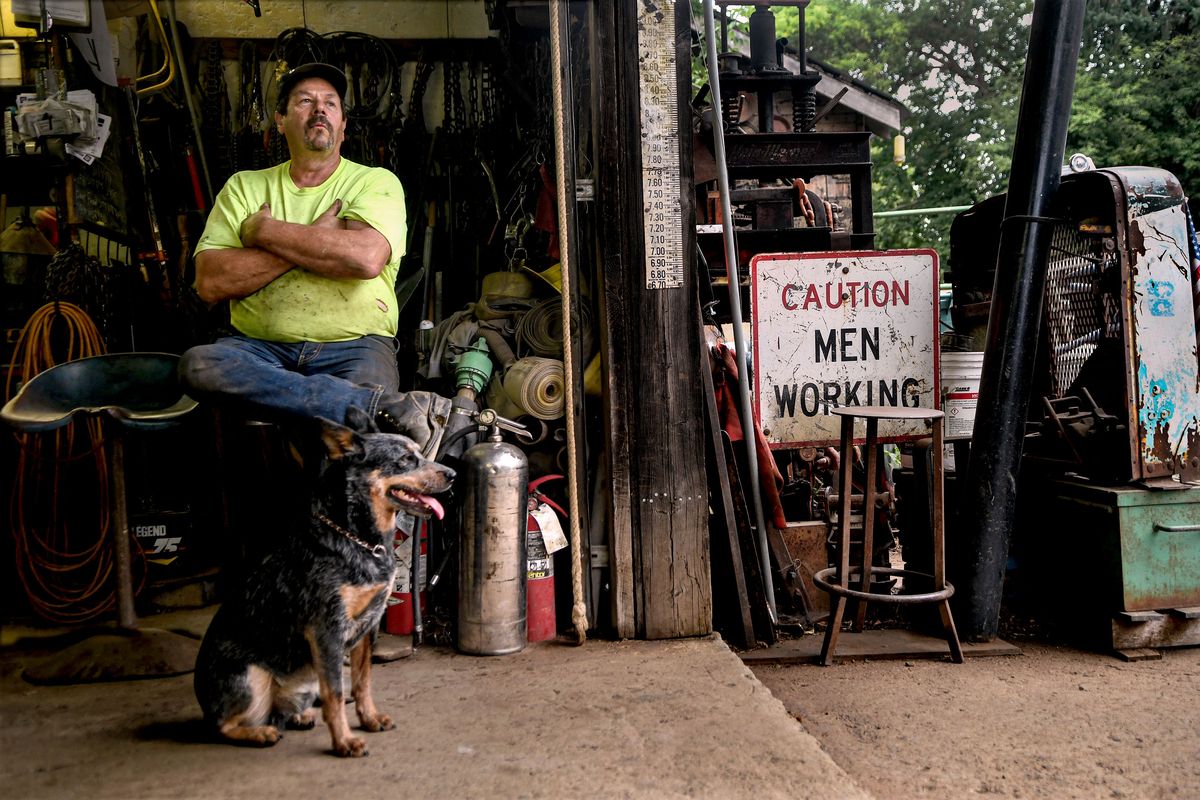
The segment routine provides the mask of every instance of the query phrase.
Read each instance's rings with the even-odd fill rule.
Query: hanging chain
[[[462,131],[465,126],[465,113],[461,89],[461,81],[462,63],[455,61],[447,61],[443,63],[444,83],[444,117],[443,126],[447,131],[457,133]]]
[[[482,109],[482,102],[479,92],[481,63],[472,61],[468,66],[468,92],[470,103],[470,128],[478,133],[481,129]]]
[[[498,107],[498,101],[493,66],[489,63],[483,63],[481,70],[482,97],[483,115],[482,126],[490,131],[496,127],[499,118]]]
[[[97,258],[84,252],[80,244],[73,242],[62,249],[52,258],[45,271],[43,301],[48,302],[70,302],[80,307],[93,321],[108,341],[112,331],[111,302],[113,298],[114,269],[102,267]]]
[[[214,166],[217,173],[211,177],[222,182],[233,173],[236,162],[236,153],[230,132],[232,127],[231,112],[222,62],[222,47],[219,41],[214,40],[208,45],[203,64],[202,135],[214,154]]]

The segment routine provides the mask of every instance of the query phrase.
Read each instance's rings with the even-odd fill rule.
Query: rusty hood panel
[[[1126,241],[1131,264],[1130,301],[1133,323],[1136,390],[1136,418],[1143,477],[1179,475],[1189,480],[1200,480],[1200,361],[1197,356],[1196,311],[1193,292],[1194,273],[1182,187],[1174,176],[1163,170],[1138,167],[1112,170],[1125,190],[1128,212]]]

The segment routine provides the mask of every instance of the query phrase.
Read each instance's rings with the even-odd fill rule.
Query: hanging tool
[[[199,184],[198,178],[202,178],[204,191],[197,199],[197,209],[203,213],[214,196],[206,153],[201,132],[201,121],[200,114],[191,90],[190,82],[186,73],[181,71],[180,82],[191,121],[195,146],[194,151],[199,160],[199,174],[197,170],[192,148],[188,147],[187,162],[194,188]],[[180,30],[175,9],[175,0],[169,0],[167,8],[171,24],[171,38],[176,60],[181,64],[185,63],[179,36]]]
[[[161,91],[171,84],[175,77],[176,71],[176,64],[170,53],[170,45],[156,0],[147,0],[150,10],[150,15],[155,22],[163,52],[164,61],[158,70],[147,75],[135,77],[135,84],[156,80],[166,72],[166,78],[157,84],[137,89],[137,94],[141,96]]]
[[[741,321],[741,290],[738,278],[738,252],[733,227],[730,197],[730,185],[726,162],[723,125],[718,120],[713,127],[713,131],[725,246],[725,258],[728,275],[729,304],[733,319],[741,414],[747,425],[755,425],[750,396],[746,343]],[[749,469],[750,497],[754,514],[757,541],[764,589],[772,623],[777,620],[777,615],[765,520],[759,483],[758,455],[753,436],[745,436]],[[715,31],[713,0],[705,0],[703,6],[706,43],[708,47],[709,82],[715,98],[721,97]]]
[[[130,113],[130,127],[141,174],[147,218],[154,247],[153,251],[139,253],[139,261],[150,257],[157,262],[160,270],[159,274],[170,285],[166,269],[167,257],[158,221],[150,185],[146,154],[142,145],[139,129],[137,96],[131,87],[126,86],[125,91]],[[177,295],[178,286],[169,285],[164,288],[166,296],[162,299],[171,303]],[[143,265],[142,273],[148,284],[151,278]]]
[[[259,0],[243,0],[244,3],[252,8],[256,17],[261,17],[262,15]]]
[[[422,268],[425,282],[424,286],[423,307],[426,319],[433,319],[437,317],[435,307],[436,297],[432,261],[432,253],[433,243],[436,226],[436,201],[430,200],[427,206],[427,222],[424,234],[422,257]]]

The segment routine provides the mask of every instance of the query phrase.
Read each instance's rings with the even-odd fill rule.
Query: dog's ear
[[[326,419],[320,418],[318,422],[320,426],[320,437],[325,446],[330,460],[338,460],[348,456],[361,455],[364,451],[364,446],[362,438],[358,433],[349,428]]]
[[[379,429],[373,418],[360,408],[352,406],[347,409],[346,420],[349,427],[361,433],[378,433]]]

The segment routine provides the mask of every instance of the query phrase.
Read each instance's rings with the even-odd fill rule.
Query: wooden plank
[[[1176,608],[1168,609],[1166,612],[1179,619],[1188,620],[1193,620],[1200,619],[1200,607],[1188,607],[1186,608]]]
[[[830,533],[830,524],[822,520],[791,522],[781,532],[789,552],[796,562],[799,578],[803,583],[810,605],[806,613],[810,621],[814,622],[828,616],[829,608],[829,595],[818,588],[812,580],[813,574],[829,566],[827,541]]]
[[[730,489],[734,505],[738,544],[740,546],[756,639],[770,645],[777,641],[775,623],[767,601],[761,567],[762,562],[757,551],[758,542],[751,524],[751,511],[745,493],[745,483],[739,478],[743,462],[739,459],[728,433],[721,431],[721,437]]]
[[[1154,618],[1139,622],[1127,622],[1125,618],[1136,612],[1121,612],[1113,617],[1111,622],[1112,638],[1112,647],[1116,650],[1131,650],[1135,649],[1200,645],[1200,619],[1191,619],[1153,612],[1139,612],[1143,614],[1155,614]]]
[[[845,631],[841,633],[833,656],[835,662],[868,660],[933,659],[949,658],[950,654],[946,640],[940,636],[925,635],[902,629],[879,629],[856,633]],[[764,664],[790,664],[815,663],[820,655],[823,636],[818,635],[807,635],[782,641],[770,647],[738,654],[745,664],[752,667]],[[979,643],[962,642],[962,650],[965,657],[1022,655],[1019,648],[1001,639],[989,642]]]
[[[716,403],[711,369],[701,369],[701,381],[706,403],[706,459],[709,466],[710,501],[718,526],[709,529],[713,551],[712,566],[713,574],[714,616],[719,618],[722,610],[728,623],[725,629],[726,638],[739,647],[749,647],[756,644],[746,577],[738,535],[738,527]],[[724,609],[717,609],[718,589],[722,584],[730,597]]]
[[[767,536],[768,548],[775,571],[773,585],[783,587],[801,613],[807,616],[813,608],[813,603],[800,576],[799,563],[791,554],[781,531],[767,521]]]
[[[629,339],[631,306],[626,288],[630,269],[627,261],[636,251],[638,228],[623,219],[632,214],[629,195],[637,179],[633,164],[621,155],[636,146],[636,129],[631,129],[629,120],[637,120],[637,105],[630,93],[636,85],[636,73],[628,70],[633,46],[627,23],[619,31],[615,5],[601,4],[597,17],[599,63],[595,72],[599,96],[620,99],[599,105],[597,112],[597,222],[600,269],[600,344],[606,369],[602,387],[606,449],[612,489],[609,495],[610,551],[614,627],[618,637],[633,638],[636,634],[634,579],[631,442],[628,411],[635,400],[627,369],[621,368],[633,358]]]
[[[696,388],[695,371],[701,368],[702,347],[693,321],[698,314],[694,273],[686,269],[683,287],[646,289],[640,154],[639,72],[636,46],[638,2],[628,1],[600,6],[598,27],[602,96],[613,100],[599,105],[598,189],[601,254],[604,277],[602,312],[608,332],[606,343],[609,369],[605,406],[613,479],[613,580],[618,635],[645,638],[670,638],[710,633],[712,618],[708,530],[707,478],[703,458],[703,400]],[[677,95],[684,99],[690,90],[688,3],[675,3]],[[666,221],[684,232],[684,264],[694,263],[694,217],[690,181],[681,181],[682,218]],[[681,175],[690,175],[690,129],[684,126],[680,136]]]

